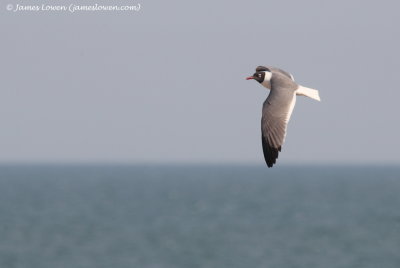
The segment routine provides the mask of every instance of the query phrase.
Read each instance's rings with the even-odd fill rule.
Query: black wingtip
[[[280,146],[277,148],[275,148],[269,145],[263,136],[262,134],[262,140],[263,152],[266,164],[267,164],[268,168],[271,168],[276,163],[276,159],[277,159],[281,150],[281,146]]]

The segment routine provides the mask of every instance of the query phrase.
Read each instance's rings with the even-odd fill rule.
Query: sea
[[[31,165],[4,165],[0,165],[0,268],[241,268],[400,268],[400,166],[290,166],[278,165],[271,169],[255,165]]]

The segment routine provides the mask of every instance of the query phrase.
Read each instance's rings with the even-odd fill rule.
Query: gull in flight
[[[278,68],[261,66],[258,66],[255,73],[245,79],[250,80],[255,80],[271,91],[267,98],[263,103],[261,124],[262,140],[262,144],[265,161],[268,167],[272,167],[275,163],[285,139],[287,129],[287,125],[295,105],[297,95],[306,96],[318,101],[320,101],[319,92],[317,90],[298,85],[291,74]]]

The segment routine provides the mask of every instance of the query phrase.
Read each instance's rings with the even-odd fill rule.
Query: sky
[[[318,102],[298,96],[278,163],[295,164],[400,164],[399,76],[400,64],[400,21],[398,1],[322,1],[316,0],[294,1],[205,1],[91,0],[86,1],[70,0],[4,0],[0,7],[1,60],[0,69],[0,162],[111,163],[228,163],[263,164],[260,127],[261,107],[269,92],[256,82],[244,80],[259,65],[275,66],[290,72],[299,84],[319,90],[322,101]],[[79,12],[19,11],[7,10],[8,5],[87,5],[95,4],[140,5],[139,11],[83,11]]]

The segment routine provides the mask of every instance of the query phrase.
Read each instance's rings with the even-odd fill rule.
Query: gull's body
[[[320,100],[319,95],[317,90],[304,87],[297,84],[292,75],[278,68],[260,66],[256,68],[256,72],[253,76],[246,78],[256,80],[265,87],[271,90],[269,95],[263,104],[261,126],[263,151],[265,160],[268,167],[272,167],[275,163],[285,139],[287,127],[289,120],[296,102],[296,95],[301,95],[309,97],[319,101]]]

